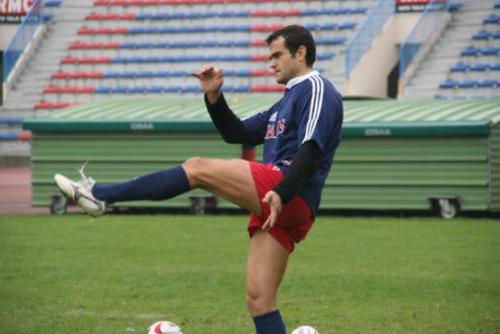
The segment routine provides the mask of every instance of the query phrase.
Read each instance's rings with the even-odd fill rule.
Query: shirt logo
[[[269,123],[267,127],[265,138],[266,140],[276,138],[286,130],[286,122],[284,118],[282,118],[276,123]]]
[[[274,112],[269,119],[269,122],[275,122],[277,117],[277,112]]]

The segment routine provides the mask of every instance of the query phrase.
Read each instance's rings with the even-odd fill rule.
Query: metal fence
[[[35,0],[15,33],[13,37],[4,51],[3,56],[3,81],[5,82],[9,76],[11,70],[15,67],[16,63],[32,39],[39,25],[43,23],[42,0]]]
[[[433,34],[437,33],[441,30],[441,26],[446,22],[442,18],[442,14],[448,12],[449,6],[447,0],[431,0],[426,6],[414,28],[400,47],[400,65],[399,69],[400,73],[400,78],[402,78],[411,63],[425,42],[430,40]]]
[[[395,11],[395,4],[394,0],[378,0],[371,12],[362,23],[360,28],[350,41],[346,49],[345,60],[345,77],[348,79],[352,70],[357,64],[364,53],[372,44],[374,38],[382,31],[383,27],[389,18],[393,16]]]

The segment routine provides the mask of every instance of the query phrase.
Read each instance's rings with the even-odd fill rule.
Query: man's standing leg
[[[289,255],[288,251],[279,243],[266,231],[258,230],[253,235],[251,241],[248,259],[247,276],[247,307],[254,320],[257,332],[257,334],[286,334],[285,326],[278,309],[277,304],[277,295],[279,286],[285,272]]]

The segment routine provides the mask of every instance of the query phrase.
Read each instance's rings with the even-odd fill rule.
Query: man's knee
[[[254,316],[265,314],[270,312],[276,309],[276,302],[274,297],[268,296],[257,291],[253,291],[250,289],[248,289],[246,299],[247,308],[251,315]]]
[[[187,159],[182,165],[187,175],[190,182],[191,186],[196,186],[200,184],[201,178],[201,173],[205,170],[208,163],[209,159],[204,158],[197,156]]]

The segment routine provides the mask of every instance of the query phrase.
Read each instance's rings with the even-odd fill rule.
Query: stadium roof
[[[345,100],[344,105],[345,110],[344,121],[344,135],[363,136],[420,136],[443,135],[487,135],[491,124],[500,122],[500,100],[483,100],[451,101],[429,100],[420,101],[376,100],[362,99],[360,100]],[[214,127],[211,122],[201,96],[197,97],[151,98],[141,98],[90,103],[55,111],[45,117],[29,119],[24,122],[24,128],[35,131],[166,131],[174,130],[181,131],[213,131]],[[242,118],[267,109],[280,98],[274,95],[233,96],[227,97],[228,102],[235,113]]]

